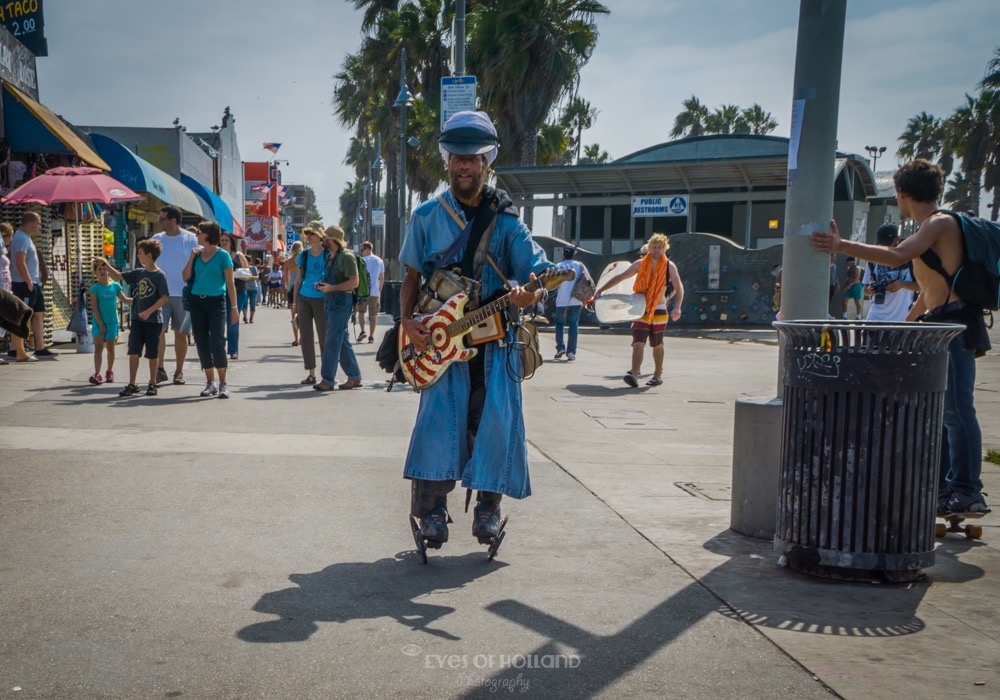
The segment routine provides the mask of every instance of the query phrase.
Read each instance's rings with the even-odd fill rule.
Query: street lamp
[[[381,208],[380,190],[383,162],[381,158],[381,135],[376,133],[376,154],[375,159],[372,165],[373,169],[374,183],[374,198],[372,207],[368,215],[373,216],[374,208]],[[383,220],[379,233],[379,243],[378,254],[384,256],[384,233],[385,229]]]
[[[400,156],[399,179],[399,210],[398,243],[400,246],[405,229],[406,205],[406,149],[407,145],[406,132],[406,111],[413,105],[413,97],[408,88],[406,80],[406,53],[404,48],[401,53],[401,76],[400,80],[401,88],[393,106],[400,109]],[[393,257],[398,256],[398,250],[395,250]]]
[[[875,146],[866,146],[865,149],[872,160],[872,171],[875,172],[877,160],[884,154],[884,152],[888,149],[884,146],[879,147]]]

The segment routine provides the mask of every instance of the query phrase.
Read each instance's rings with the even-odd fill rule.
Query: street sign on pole
[[[476,107],[476,76],[468,75],[448,76],[441,78],[441,128],[452,115],[461,111],[474,111]]]
[[[371,209],[371,225],[380,227],[385,225],[385,218],[384,214],[385,210],[381,207],[376,207]]]

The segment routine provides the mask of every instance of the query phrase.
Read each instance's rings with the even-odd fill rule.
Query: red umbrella
[[[30,180],[3,197],[3,203],[15,205],[29,203],[39,203],[45,205],[74,202],[100,202],[106,205],[116,202],[132,202],[142,200],[143,196],[138,194],[97,168],[85,167],[57,167],[49,170],[44,174]]]
[[[3,203],[13,205],[32,203],[47,205],[66,203],[98,202],[108,205],[112,203],[141,201],[143,197],[97,168],[87,167],[59,167],[50,169],[43,174],[28,181],[1,199]],[[82,281],[82,263],[79,237],[77,240],[77,275]]]

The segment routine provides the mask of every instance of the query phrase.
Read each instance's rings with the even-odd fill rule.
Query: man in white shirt
[[[46,309],[43,294],[43,287],[48,275],[43,258],[39,255],[32,239],[41,231],[41,217],[36,212],[25,212],[22,216],[21,226],[11,240],[10,248],[12,292],[34,311],[31,321],[35,347],[34,356],[28,356],[24,343],[25,339],[12,334],[14,352],[17,362],[32,362],[38,357],[47,357],[57,354],[44,347],[44,322]]]
[[[913,292],[920,290],[914,279],[911,264],[907,263],[898,268],[878,263],[869,262],[865,265],[863,281],[865,295],[872,297],[872,304],[866,317],[866,321],[905,322],[913,302]],[[876,233],[876,243],[881,246],[894,247],[902,240],[896,224],[887,223],[882,225]]]
[[[377,318],[379,311],[381,291],[384,283],[384,262],[373,253],[373,244],[367,240],[360,245],[360,251],[367,269],[370,281],[370,292],[367,299],[360,299],[356,307],[361,333],[358,338],[359,342],[365,340],[365,313],[367,309],[369,317],[369,332],[367,336],[369,344],[375,342],[375,330]]]
[[[589,274],[583,264],[573,259],[575,254],[575,249],[567,246],[563,250],[563,262],[560,267],[568,267],[573,269],[576,274],[575,278],[562,283],[557,289],[556,300],[556,316],[555,320],[556,348],[555,360],[565,356],[568,361],[574,361],[577,347],[579,321],[583,306],[583,302],[573,296],[573,291],[577,281],[585,274]],[[568,343],[564,343],[564,328],[568,324]]]
[[[159,365],[156,378],[157,383],[167,382],[169,378],[164,368],[166,334],[169,326],[173,330],[176,362],[176,369],[173,376],[173,384],[185,384],[183,365],[188,351],[188,334],[191,330],[190,314],[183,307],[183,289],[185,284],[182,275],[183,270],[191,256],[191,251],[198,246],[197,235],[181,227],[181,210],[174,206],[168,205],[161,208],[158,220],[164,231],[153,236],[161,245],[162,251],[157,261],[157,266],[167,278],[169,294],[169,302],[162,307],[163,325],[159,348]]]

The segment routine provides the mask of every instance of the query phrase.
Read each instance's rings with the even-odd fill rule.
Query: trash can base
[[[783,558],[788,567],[796,571],[820,578],[849,581],[899,583],[916,581],[924,577],[922,569],[934,566],[934,552],[899,554],[862,554],[806,547],[775,540],[775,550],[783,554]]]

